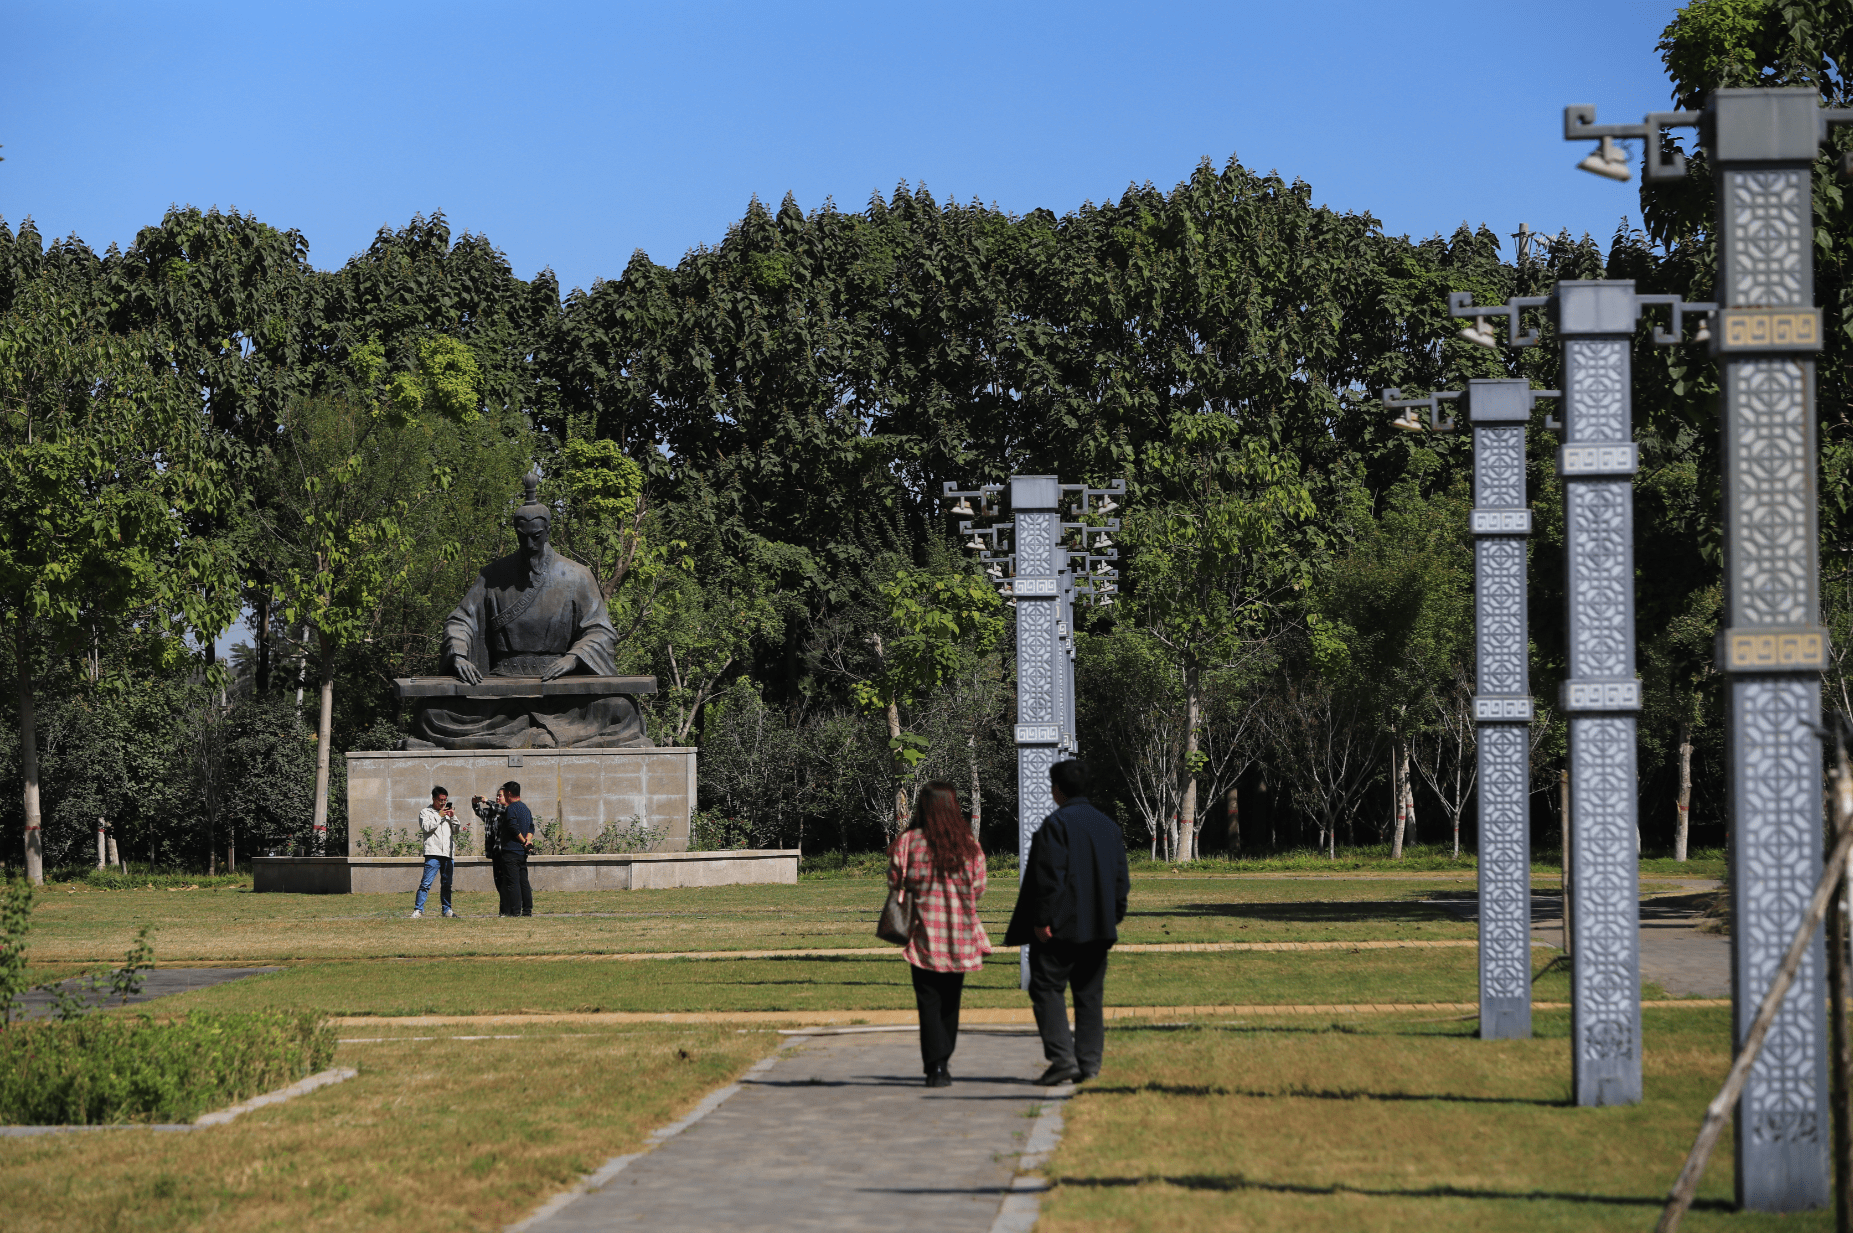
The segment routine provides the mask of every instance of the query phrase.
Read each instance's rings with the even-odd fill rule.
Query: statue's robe
[[[615,676],[616,634],[591,572],[548,547],[534,570],[520,551],[486,566],[445,623],[442,672],[454,675],[456,660],[467,659],[488,677],[539,678],[561,655],[572,654],[579,661],[569,675]],[[631,697],[618,695],[521,698],[434,698],[418,713],[407,749],[596,748],[647,745],[642,716]]]

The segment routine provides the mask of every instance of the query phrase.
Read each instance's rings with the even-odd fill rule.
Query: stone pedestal
[[[696,798],[696,749],[686,747],[620,749],[441,750],[353,752],[348,753],[348,856],[361,857],[364,832],[371,830],[376,841],[384,840],[389,829],[402,838],[417,836],[419,812],[429,804],[432,786],[441,784],[472,827],[472,855],[483,855],[481,824],[468,812],[471,795],[492,799],[498,786],[512,779],[522,784],[522,800],[533,813],[537,832],[558,820],[571,838],[590,843],[608,826],[624,827],[640,819],[665,836],[649,849],[653,852],[684,852],[688,850],[690,817]]]
[[[528,878],[534,891],[642,890],[746,884],[796,884],[800,852],[794,849],[531,857]],[[259,857],[252,860],[255,892],[326,894],[415,894],[424,865],[421,857],[335,857]],[[457,859],[453,884],[456,891],[490,892],[495,888],[490,861],[479,856]]]

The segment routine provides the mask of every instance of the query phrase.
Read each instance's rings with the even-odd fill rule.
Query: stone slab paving
[[[132,1005],[175,994],[209,987],[250,976],[280,970],[276,967],[255,967],[227,968],[157,968],[144,973],[142,992],[127,999],[127,1004]],[[21,1017],[28,1020],[47,1017],[51,1012],[51,996],[42,992],[30,992],[20,997]],[[115,999],[86,994],[92,1005],[116,1004]],[[59,983],[67,990],[76,990],[81,981],[74,979]]]
[[[737,1091],[695,1123],[553,1212],[522,1226],[526,1233],[584,1233],[625,1230],[749,1233],[756,1230],[838,1231],[928,1229],[948,1233],[989,1233],[998,1218],[1038,1117],[1053,1095],[1030,1082],[1044,1067],[1039,1040],[1032,1034],[964,1031],[952,1062],[953,1087],[929,1090],[922,1085],[916,1032],[874,1032],[808,1037],[744,1080]]]

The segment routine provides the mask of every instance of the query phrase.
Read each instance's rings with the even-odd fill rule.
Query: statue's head
[[[522,552],[531,558],[538,557],[545,551],[550,534],[551,508],[538,500],[537,493],[540,477],[536,470],[523,478],[524,502],[515,512],[513,523]]]

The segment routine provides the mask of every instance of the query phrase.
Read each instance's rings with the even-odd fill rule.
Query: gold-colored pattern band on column
[[[1821,629],[1762,629],[1728,628],[1718,635],[1717,661],[1721,672],[1755,672],[1821,670],[1827,666],[1829,643],[1827,632]]]
[[[1713,330],[1713,354],[1778,351],[1820,351],[1823,345],[1822,315],[1819,309],[1789,308],[1780,310],[1752,309],[1730,309],[1719,311]]]

